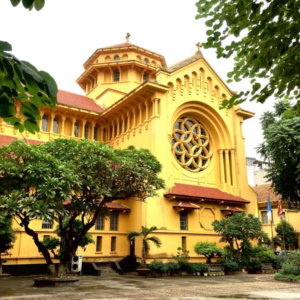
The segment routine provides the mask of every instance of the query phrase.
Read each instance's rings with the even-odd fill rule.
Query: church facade
[[[233,93],[212,68],[203,56],[199,44],[196,54],[168,68],[163,56],[130,43],[127,35],[127,42],[119,45],[97,49],[84,64],[84,72],[76,81],[85,92],[86,96],[79,95],[63,91],[58,91],[58,104],[55,110],[46,107],[41,110],[40,132],[34,135],[27,132],[22,136],[11,126],[0,119],[0,146],[25,137],[32,144],[37,144],[58,138],[87,139],[108,144],[117,148],[125,148],[132,145],[138,148],[148,148],[164,166],[160,176],[165,180],[167,188],[159,193],[158,197],[147,199],[146,203],[130,199],[109,204],[110,217],[101,219],[90,232],[94,238],[95,244],[88,245],[85,252],[78,251],[86,261],[107,261],[118,260],[129,254],[136,254],[139,258],[141,251],[141,243],[137,240],[130,245],[126,238],[128,232],[140,229],[142,225],[147,227],[156,226],[159,230],[154,234],[162,240],[161,248],[150,247],[149,263],[153,258],[167,259],[176,253],[178,246],[190,251],[191,261],[205,260],[196,255],[192,247],[199,241],[218,242],[220,238],[213,230],[211,222],[237,212],[255,213],[256,193],[248,186],[247,177],[244,138],[242,130],[243,122],[254,115],[237,106],[227,109],[219,109],[220,103],[225,99],[229,99]],[[45,263],[30,237],[20,229],[11,257],[8,257],[8,264],[32,264]],[[31,226],[39,233],[40,237],[53,235],[54,224],[38,220]]]

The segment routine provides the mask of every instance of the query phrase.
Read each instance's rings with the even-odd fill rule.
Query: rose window
[[[198,172],[202,171],[207,168],[210,162],[212,155],[212,147],[210,137],[207,131],[204,126],[195,119],[188,117],[177,119],[174,127],[172,137],[172,151],[176,159],[181,166],[186,169],[194,172]]]

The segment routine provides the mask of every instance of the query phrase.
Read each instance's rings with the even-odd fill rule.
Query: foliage
[[[217,256],[219,257],[224,256],[224,252],[223,249],[217,246],[216,243],[202,242],[198,242],[194,247],[195,252],[199,255],[204,255],[207,259],[206,263],[211,263],[211,259]]]
[[[54,232],[60,237],[60,239],[53,237],[47,237],[43,240],[43,244],[47,249],[51,251],[55,258],[60,260],[64,259],[64,255],[66,254],[66,246],[64,242],[63,241],[59,225]],[[84,252],[85,250],[87,245],[94,242],[93,237],[92,239],[92,234],[88,233],[83,237],[83,238],[79,245],[79,247],[83,248]],[[82,231],[83,230],[83,226],[80,220],[76,219],[75,219],[73,224],[74,228],[75,235],[79,235]],[[67,232],[70,232],[70,217],[66,217],[62,222],[63,229]]]
[[[248,268],[257,269],[255,270],[260,270],[262,267],[262,263],[259,259],[253,258],[255,259],[251,259],[249,263]]]
[[[122,150],[113,148],[102,143],[85,140],[78,141],[65,139],[57,139],[38,146],[34,145],[27,145],[21,141],[14,141],[10,145],[0,148],[0,214],[9,214],[24,228],[26,233],[32,237],[36,245],[45,258],[47,265],[53,265],[48,249],[39,240],[37,232],[32,229],[32,221],[37,219],[54,220],[58,223],[61,237],[65,239],[66,253],[60,263],[59,269],[63,267],[67,268],[85,236],[94,225],[99,215],[106,212],[105,205],[115,200],[122,200],[128,197],[135,197],[143,201],[147,198],[157,195],[157,190],[164,188],[164,181],[157,176],[161,171],[161,163],[146,149],[137,150],[132,147]],[[80,218],[82,226],[80,233],[75,232],[74,225],[75,220]],[[65,230],[63,226],[63,220],[69,216],[69,230]]]
[[[294,98],[298,100],[298,111],[300,111],[299,76],[299,67],[300,57],[297,52],[300,46],[299,35],[299,18],[300,0],[265,0],[259,1],[247,0],[199,0],[196,4],[199,13],[196,18],[207,18],[206,25],[211,28],[206,32],[208,36],[207,42],[203,44],[204,48],[216,48],[217,58],[228,58],[234,55],[235,65],[234,70],[228,73],[229,82],[234,80],[238,82],[245,78],[251,79],[252,91],[242,92],[223,102],[223,107],[230,106],[243,102],[248,96],[251,101],[263,103],[270,97],[274,95],[279,98],[293,94]],[[269,80],[265,86],[261,87],[261,77]]]
[[[239,266],[237,262],[232,260],[226,259],[223,262],[222,260],[222,264],[226,270],[231,271],[237,271],[239,270]]]
[[[212,223],[215,232],[222,236],[220,242],[228,242],[230,247],[227,252],[230,250],[231,255],[234,260],[242,259],[243,252],[248,255],[251,249],[251,245],[250,241],[258,239],[262,239],[263,240],[267,238],[266,233],[262,229],[260,220],[251,214],[247,215],[244,213],[238,213],[226,218],[220,220],[216,220]]]
[[[296,275],[296,276],[300,275],[300,269],[295,265],[291,263],[285,263],[287,264],[283,264],[282,268],[279,271],[280,274],[287,275]]]
[[[202,272],[207,271],[207,265],[204,263],[194,263],[192,264],[191,265],[192,270],[194,273],[198,272]]]
[[[294,247],[296,243],[296,239],[295,236],[296,232],[293,226],[285,220],[283,220],[275,226],[275,231],[277,234],[275,238],[276,238],[276,243],[280,245],[281,249],[283,249],[287,250],[291,247]]]
[[[149,266],[149,267],[151,270],[156,272],[157,273],[162,275],[163,274],[167,272],[168,271],[168,267],[164,264],[162,260],[157,260],[155,259]]]
[[[254,246],[251,252],[251,257],[260,260],[261,262],[265,262],[272,261],[275,257],[275,255],[272,250],[265,246],[256,246],[255,248]]]
[[[191,264],[189,263],[190,255],[189,257],[189,252],[188,250],[184,250],[180,247],[178,247],[177,250],[177,255],[172,257],[177,262],[179,266],[179,270],[182,271],[190,271],[191,269]]]
[[[267,173],[266,178],[272,183],[272,187],[277,195],[280,195],[281,199],[289,203],[288,205],[300,203],[300,195],[299,191],[300,181],[300,115],[293,118],[282,118],[281,116],[283,111],[291,105],[286,101],[280,101],[274,105],[274,112],[265,112],[260,119],[263,131],[264,140],[262,144],[258,147],[257,151],[265,161],[271,162],[270,166],[266,170]]]
[[[167,262],[165,265],[167,269],[168,272],[177,272],[179,270],[179,266],[178,263],[177,263],[170,261],[171,262]]]
[[[57,85],[54,79],[45,71],[39,71],[30,63],[25,61],[21,61],[16,57],[10,53],[12,46],[8,43],[4,41],[0,41],[0,116],[4,121],[8,122],[21,132],[25,129],[33,134],[39,130],[37,120],[41,120],[40,111],[41,106],[49,106],[54,109],[57,102]],[[43,8],[45,0],[22,0],[23,6],[30,10],[34,7],[37,11]],[[16,6],[22,1],[18,0],[11,0],[12,6]],[[23,122],[20,115],[24,117],[25,121]]]
[[[295,251],[291,251],[288,256],[288,262],[295,265],[300,269],[300,250],[293,250]]]
[[[2,263],[6,261],[6,260],[1,259],[1,253],[5,253],[6,255],[10,254],[7,251],[13,248],[13,243],[15,242],[16,238],[15,230],[13,230],[12,225],[12,218],[8,215],[0,215],[0,276],[2,273]]]
[[[142,239],[142,245],[141,264],[142,268],[146,268],[146,255],[149,253],[150,249],[150,240],[157,248],[161,247],[161,242],[159,238],[155,236],[147,236],[151,233],[157,230],[156,226],[152,226],[151,228],[147,228],[143,226],[142,226],[140,232],[134,231],[128,233],[127,237],[128,241],[130,241],[135,238],[137,237]]]
[[[277,255],[279,256],[275,256],[275,258],[273,260],[272,264],[274,269],[281,269],[283,265],[283,264],[287,262],[287,256],[285,255]]]
[[[290,279],[293,280],[300,280],[300,276],[288,274],[289,275],[285,274],[277,273],[276,272],[275,277],[284,278]]]

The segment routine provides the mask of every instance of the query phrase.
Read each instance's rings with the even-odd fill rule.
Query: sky
[[[0,0],[0,7],[1,16],[0,21],[1,34],[0,39],[9,42],[13,48],[13,54],[22,60],[28,61],[40,70],[46,71],[54,77],[60,89],[84,95],[84,92],[75,81],[83,72],[83,64],[93,53],[96,49],[125,42],[125,37],[127,32],[131,33],[130,42],[165,56],[168,67],[194,54],[197,50],[196,43],[206,42],[206,34],[207,28],[204,20],[196,20],[195,17],[197,13],[196,0],[88,0],[47,0],[44,8],[39,12],[25,10],[21,4],[17,8],[12,7],[10,0]],[[247,101],[241,107],[256,114],[254,118],[247,120],[243,123],[243,133],[245,137],[246,156],[258,158],[255,148],[263,141],[259,118],[263,112],[272,109],[275,100],[270,99],[264,105]],[[228,72],[233,69],[233,59],[216,59],[215,50],[201,48],[203,55],[222,79],[226,82]],[[231,90],[238,91],[249,89],[249,82],[233,82],[228,85]]]

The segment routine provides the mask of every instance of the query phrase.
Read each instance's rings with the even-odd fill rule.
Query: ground
[[[229,300],[246,299],[300,299],[300,283],[293,283],[279,282],[274,280],[274,275],[249,275],[244,273],[231,276],[209,277],[187,276],[150,278],[138,277],[134,272],[123,276],[117,275],[112,275],[105,277],[81,276],[78,284],[74,286],[47,288],[37,288],[33,287],[33,278],[29,277],[22,277],[0,278],[0,300],[24,300],[41,299],[46,300],[55,298],[55,300],[104,299],[124,299],[183,300],[202,300],[225,299]]]

